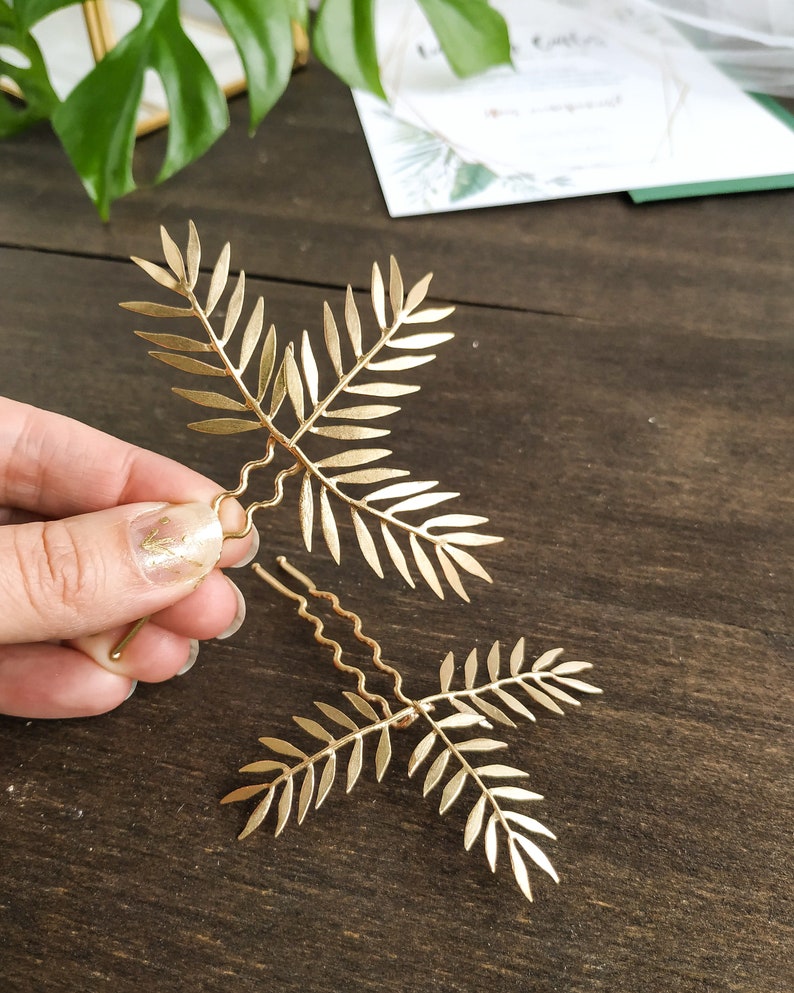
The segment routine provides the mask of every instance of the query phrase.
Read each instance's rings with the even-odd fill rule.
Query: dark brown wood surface
[[[396,221],[387,217],[349,94],[315,65],[298,78],[253,141],[246,136],[244,99],[232,102],[232,130],[205,158],[159,189],[140,192],[117,205],[109,226],[99,223],[49,129],[40,128],[0,145],[0,346],[0,391],[61,412],[191,464],[229,486],[243,448],[186,431],[192,412],[168,390],[175,377],[152,363],[117,300],[151,297],[150,285],[126,256],[159,257],[158,224],[184,241],[188,216],[197,220],[209,259],[227,238],[285,339],[319,329],[322,299],[339,308],[345,282],[365,290],[372,260],[397,254],[409,279],[435,268],[434,296],[458,304],[452,341],[411,378],[424,389],[406,400],[391,446],[400,463],[461,493],[460,509],[487,514],[506,541],[481,555],[496,583],[469,583],[472,605],[373,577],[345,531],[342,568],[300,549],[294,495],[261,522],[263,562],[284,551],[361,613],[417,696],[434,690],[442,655],[524,636],[532,654],[558,645],[596,664],[593,679],[606,691],[573,712],[506,731],[512,762],[531,771],[531,787],[547,797],[533,812],[559,835],[547,848],[562,879],[559,887],[534,872],[535,903],[524,902],[504,861],[492,876],[480,847],[462,850],[463,811],[442,818],[403,771],[414,740],[397,734],[392,769],[377,785],[371,763],[349,797],[337,784],[323,808],[275,840],[266,828],[238,843],[246,812],[217,800],[243,781],[234,770],[263,755],[259,734],[292,735],[290,718],[347,688],[288,604],[249,574],[240,580],[250,602],[247,623],[230,642],[206,644],[189,676],[138,691],[117,713],[91,720],[42,722],[0,718],[0,987],[5,991],[417,991],[613,993],[787,993],[792,987],[792,663],[794,659],[792,410],[794,354],[794,191],[636,206],[621,195]],[[140,143],[140,169],[151,173],[164,144],[159,136]]]

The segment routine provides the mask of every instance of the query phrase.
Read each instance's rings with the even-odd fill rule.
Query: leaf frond
[[[344,710],[331,704],[316,702],[316,706],[325,719],[325,724],[313,718],[294,716],[293,721],[309,737],[323,746],[309,752],[283,738],[261,737],[260,742],[270,751],[291,760],[267,759],[249,763],[239,771],[246,773],[274,772],[270,780],[233,790],[222,799],[221,803],[241,802],[264,793],[250,815],[239,837],[244,839],[263,823],[274,804],[277,811],[275,829],[276,837],[286,828],[295,807],[294,799],[297,794],[297,823],[301,824],[314,803],[315,810],[323,803],[333,786],[340,758],[344,754],[348,754],[345,778],[345,792],[351,792],[365,767],[365,740],[376,738],[373,761],[376,778],[380,782],[388,767],[392,755],[391,734],[393,727],[406,719],[413,708],[409,707],[387,717],[381,717],[363,699],[352,693],[346,693],[347,700],[370,722],[362,726]]]
[[[265,333],[265,302],[261,296],[248,309],[246,273],[231,274],[231,249],[225,243],[212,269],[206,298],[197,293],[202,249],[198,232],[191,221],[184,254],[165,228],[160,232],[167,268],[139,258],[134,261],[161,287],[186,299],[185,307],[136,300],[122,305],[148,317],[195,318],[207,338],[139,331],[139,335],[162,350],[150,354],[183,374],[229,378],[238,394],[234,400],[223,392],[175,388],[181,396],[200,405],[246,415],[190,423],[191,429],[219,436],[264,428],[273,442],[283,448],[302,471],[300,525],[305,546],[311,549],[317,521],[331,556],[339,562],[341,551],[334,504],[347,504],[361,554],[376,574],[383,576],[381,561],[390,562],[411,587],[417,575],[442,599],[447,588],[468,601],[462,573],[490,581],[490,576],[468,550],[502,540],[478,531],[487,518],[467,514],[435,513],[418,520],[413,516],[457,498],[458,494],[436,488],[437,482],[413,481],[384,487],[382,483],[409,475],[407,470],[389,466],[361,468],[391,452],[350,446],[390,433],[383,421],[400,413],[400,406],[390,401],[419,391],[419,385],[402,383],[398,374],[434,360],[434,349],[453,337],[452,332],[422,329],[448,317],[453,307],[424,307],[430,284],[430,273],[407,289],[397,261],[391,257],[387,281],[376,262],[371,271],[369,321],[348,285],[340,320],[326,302],[323,306],[323,335],[320,347],[305,330],[297,346],[289,341],[280,351],[274,325]],[[223,298],[227,301],[221,327],[214,328],[210,318]],[[248,511],[274,505],[274,501],[255,501]],[[192,356],[196,351],[213,353],[207,362]],[[370,402],[345,401],[360,397]]]
[[[486,858],[493,872],[496,868],[500,849],[507,852],[515,881],[526,898],[532,899],[528,868],[530,863],[558,882],[558,877],[544,851],[528,836],[540,834],[554,841],[555,835],[542,823],[514,806],[543,799],[542,795],[513,782],[526,777],[527,772],[504,763],[480,763],[478,756],[505,748],[507,743],[488,737],[470,737],[471,729],[479,725],[489,727],[489,721],[515,726],[514,722],[494,700],[506,705],[514,714],[535,721],[533,713],[514,695],[515,688],[524,688],[535,702],[562,713],[551,695],[560,693],[560,683],[583,693],[599,692],[597,688],[569,675],[591,667],[584,662],[557,662],[561,650],[544,653],[526,670],[524,639],[519,639],[504,661],[499,641],[493,643],[488,651],[482,673],[476,649],[469,653],[463,667],[463,687],[454,689],[456,668],[453,653],[446,654],[439,667],[440,693],[419,700],[422,716],[431,729],[418,743],[409,760],[408,773],[412,777],[424,762],[432,759],[422,785],[424,796],[441,786],[439,813],[443,815],[473,788],[476,795],[466,817],[463,842],[468,851],[482,834]],[[447,717],[436,717],[440,705],[447,703],[458,711]],[[461,739],[456,736],[459,731],[467,732]]]

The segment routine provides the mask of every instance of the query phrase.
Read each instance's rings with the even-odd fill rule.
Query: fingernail
[[[196,639],[191,639],[190,646],[190,651],[187,660],[180,670],[176,674],[177,676],[181,676],[188,672],[194,665],[199,653],[199,643]]]
[[[251,562],[259,551],[260,543],[260,538],[257,528],[252,528],[252,540],[249,551],[239,560],[230,565],[229,568],[240,568],[246,566]]]
[[[207,505],[199,503],[164,505],[137,517],[131,524],[131,539],[133,552],[143,574],[154,584],[167,585],[200,580],[209,573],[219,560],[223,541],[222,526],[215,512]]]
[[[138,684],[138,680],[133,680],[130,687],[129,691],[124,701],[125,702],[132,696],[136,689]]]
[[[243,624],[246,614],[246,605],[245,600],[241,592],[233,582],[227,578],[227,581],[232,588],[237,598],[237,610],[234,618],[232,622],[226,630],[218,636],[218,640],[222,640],[230,637],[236,633]]]

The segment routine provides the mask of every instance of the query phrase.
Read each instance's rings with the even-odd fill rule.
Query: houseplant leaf
[[[312,38],[313,49],[320,60],[353,89],[365,89],[384,99],[385,95],[381,83],[378,68],[374,26],[374,0],[324,0],[318,11]]]
[[[0,0],[0,52],[5,48],[13,50],[7,52],[7,59],[0,55],[0,75],[10,78],[21,91],[24,103],[18,104],[0,96],[0,137],[7,137],[23,130],[35,122],[50,117],[58,103],[58,99],[51,85],[41,52],[16,6],[12,9],[5,0]]]
[[[448,62],[457,76],[468,77],[496,65],[510,63],[510,44],[507,25],[503,17],[485,0],[419,0]]]
[[[136,0],[143,14],[137,26],[118,43],[60,104],[50,84],[45,63],[29,29],[52,12],[73,5],[73,0],[0,0],[0,43],[21,52],[17,66],[0,59],[0,73],[11,78],[23,92],[27,105],[20,107],[10,100],[0,100],[0,137],[15,133],[37,120],[49,118],[102,218],[108,218],[111,201],[137,188],[132,171],[136,118],[147,70],[157,72],[166,91],[170,120],[166,157],[154,182],[160,182],[203,154],[229,125],[225,100],[207,65],[180,25],[178,0]],[[252,131],[278,99],[287,84],[293,61],[293,27],[306,28],[308,0],[208,0],[223,22],[243,63],[250,103],[250,126]],[[313,43],[317,56],[346,83],[384,96],[379,75],[374,25],[375,0],[323,0],[314,23]],[[509,60],[509,43],[503,18],[484,0],[420,0],[448,60],[457,74],[467,75]]]
[[[209,0],[235,44],[247,77],[251,133],[279,98],[288,84],[293,64],[294,52],[291,20],[300,20],[300,4],[285,0],[271,0],[265,4],[260,0]]]
[[[228,112],[225,99],[205,62],[185,33],[179,21],[178,0],[151,0],[142,9],[142,18],[136,27],[119,42],[74,89],[53,115],[53,126],[104,220],[108,218],[110,202],[135,188],[132,166],[137,108],[140,102],[146,69],[152,67],[160,76],[168,98],[170,119],[166,156],[156,180],[160,182],[206,151],[228,126]]]
[[[75,0],[13,0],[12,6],[17,18],[20,28],[27,31],[36,23],[57,10],[74,5]]]

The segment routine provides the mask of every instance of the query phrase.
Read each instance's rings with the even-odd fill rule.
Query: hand
[[[188,668],[195,660],[199,639],[228,636],[240,626],[246,609],[241,594],[219,568],[241,563],[251,557],[255,532],[245,539],[223,541],[223,533],[241,528],[244,511],[234,500],[223,501],[222,524],[209,505],[220,489],[208,479],[168,459],[123,442],[70,419],[0,397],[0,581],[0,713],[37,718],[85,716],[107,712],[127,699],[137,680],[160,682]],[[137,619],[151,615],[151,619],[127,646],[116,663],[109,654]]]

